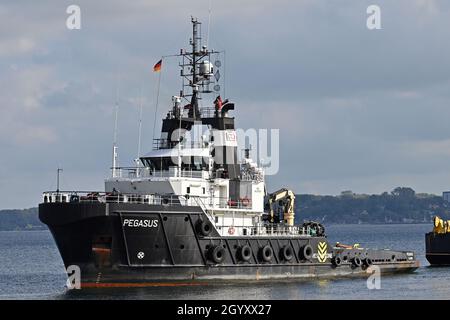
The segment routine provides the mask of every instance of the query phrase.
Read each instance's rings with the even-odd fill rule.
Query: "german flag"
[[[154,65],[153,70],[155,72],[159,72],[161,71],[162,63],[162,59],[160,60]]]

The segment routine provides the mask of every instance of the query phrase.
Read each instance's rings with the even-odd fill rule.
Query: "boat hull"
[[[281,279],[302,279],[324,277],[365,276],[375,271],[363,262],[369,258],[381,273],[411,272],[419,266],[411,252],[386,250],[350,249],[336,248],[329,244],[325,237],[281,235],[273,236],[220,236],[214,228],[205,236],[198,227],[199,223],[208,219],[199,207],[190,207],[178,205],[171,206],[121,203],[100,203],[44,203],[39,206],[39,217],[50,229],[66,267],[75,266],[79,267],[82,285],[86,287],[160,285],[272,280]],[[217,261],[212,253],[213,248],[223,248],[223,257]],[[269,247],[272,254],[268,260],[262,253],[264,247]],[[248,246],[250,253],[244,260],[241,251],[244,246]],[[336,265],[333,259],[338,254],[342,259],[341,265]],[[355,265],[355,257],[359,257],[362,265]],[[312,252],[304,254],[308,245]]]
[[[426,249],[426,258],[430,264],[435,266],[444,265],[450,265],[450,234],[446,233],[445,234],[441,234],[430,232],[425,235]]]

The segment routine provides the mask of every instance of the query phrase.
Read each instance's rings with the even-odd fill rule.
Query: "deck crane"
[[[270,215],[270,222],[273,223],[274,221],[274,212],[273,205],[275,202],[279,202],[280,206],[283,206],[283,218],[288,226],[294,226],[294,219],[295,215],[294,210],[294,203],[295,197],[294,193],[290,190],[285,188],[283,188],[270,194],[269,195],[268,200],[268,204]]]

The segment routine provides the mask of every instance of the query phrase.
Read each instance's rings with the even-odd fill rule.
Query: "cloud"
[[[5,68],[0,75],[0,85],[2,89],[2,93],[0,97],[0,102],[2,113],[2,117],[0,117],[0,141],[2,144],[15,145],[38,145],[55,142],[56,138],[48,123],[40,122],[44,108],[42,104],[42,99],[59,86],[52,75],[52,67],[44,66],[31,66],[24,68],[12,65],[8,68]]]
[[[450,3],[443,1],[379,1],[382,17],[382,30],[370,31],[366,28],[366,8],[372,1],[245,1],[232,0],[225,2],[213,1],[209,43],[211,48],[224,51],[221,87],[236,104],[237,125],[242,128],[280,128],[280,168],[279,175],[268,177],[269,190],[286,184],[297,192],[338,193],[345,188],[359,192],[381,192],[405,183],[422,191],[440,193],[448,181],[447,169],[450,131],[447,120],[450,116],[450,45],[446,40],[450,34]],[[198,1],[188,5],[182,1],[77,1],[81,8],[82,30],[66,30],[67,7],[72,1],[28,1],[0,4],[0,133],[1,167],[0,178],[3,207],[21,207],[35,205],[41,191],[53,187],[55,167],[63,166],[66,185],[89,189],[102,187],[102,176],[109,174],[114,108],[117,89],[120,108],[119,133],[120,164],[127,165],[136,157],[137,145],[138,97],[141,90],[144,103],[143,150],[151,149],[157,78],[150,68],[162,56],[189,47],[190,16],[195,15],[203,21],[202,30],[206,37],[209,1]],[[164,64],[157,120],[157,130],[174,94],[180,92],[177,59],[166,58]],[[19,195],[7,185],[18,186],[27,180],[27,190]],[[204,104],[211,104],[213,97],[205,97]]]

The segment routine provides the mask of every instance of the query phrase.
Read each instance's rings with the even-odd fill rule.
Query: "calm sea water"
[[[328,226],[327,233],[330,241],[352,244],[356,242],[366,247],[414,250],[417,254],[422,266],[415,272],[410,274],[391,276],[382,276],[380,290],[368,290],[365,278],[351,279],[268,282],[247,284],[217,285],[170,288],[159,287],[124,289],[65,290],[64,266],[49,231],[34,231],[0,232],[0,299],[204,299],[370,299],[450,299],[450,267],[430,267],[424,256],[424,235],[431,227],[431,225],[340,225]]]

